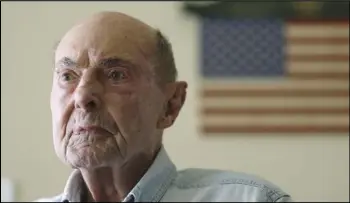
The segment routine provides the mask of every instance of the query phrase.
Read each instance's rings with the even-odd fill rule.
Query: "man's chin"
[[[86,145],[87,146],[81,146],[78,150],[74,150],[74,152],[68,150],[66,156],[66,160],[67,164],[71,166],[73,168],[88,169],[92,169],[107,166],[111,164],[116,157],[111,155],[112,154],[102,153],[98,153],[93,151],[90,146]]]

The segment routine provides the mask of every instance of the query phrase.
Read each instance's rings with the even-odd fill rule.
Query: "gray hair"
[[[158,79],[161,84],[164,83],[172,82],[176,81],[177,77],[177,71],[171,44],[168,39],[164,36],[160,30],[157,30],[156,33],[156,66],[155,68]]]

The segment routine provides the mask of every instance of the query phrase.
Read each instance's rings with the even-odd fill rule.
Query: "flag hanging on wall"
[[[268,19],[222,19],[204,18],[202,22],[201,61],[201,103],[200,112],[201,128],[204,133],[228,133],[255,132],[282,133],[286,132],[301,133],[319,133],[323,132],[332,133],[345,133],[349,131],[349,21],[288,21]]]
[[[200,36],[200,90],[199,127],[204,134],[223,133],[349,133],[349,2],[324,2],[306,1],[304,2],[220,2],[197,6],[188,3],[185,9],[199,16],[201,25]]]

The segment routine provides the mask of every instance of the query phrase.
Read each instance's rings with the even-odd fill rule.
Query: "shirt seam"
[[[242,185],[249,186],[260,189],[262,191],[266,191],[266,195],[267,199],[273,201],[274,198],[272,196],[276,194],[278,194],[279,197],[277,199],[284,195],[286,195],[278,189],[274,189],[269,187],[265,184],[260,184],[253,181],[248,182],[250,183],[244,182],[244,179],[233,179],[235,180],[230,179],[226,179],[224,180],[216,183],[217,186],[230,185]],[[183,189],[195,188],[198,189],[213,186],[216,184],[214,183],[212,184],[208,183],[203,183],[201,184],[194,185],[190,185],[184,186],[186,185],[177,185],[178,188]]]
[[[172,183],[175,178],[174,176],[175,172],[173,169],[174,168],[169,168],[169,171],[166,179],[159,188],[152,199],[152,202],[158,202],[162,197],[160,196],[164,196],[164,193],[165,195],[167,189],[168,189],[170,184]]]
[[[273,202],[277,202],[278,200],[282,198],[287,197],[287,198],[291,196],[289,195],[283,195],[277,198],[278,199],[273,200]]]

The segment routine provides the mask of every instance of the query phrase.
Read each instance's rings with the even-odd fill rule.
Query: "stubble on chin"
[[[97,167],[101,167],[105,166],[110,165],[114,162],[119,158],[120,158],[120,154],[118,146],[116,140],[114,136],[108,136],[101,138],[97,138],[92,135],[72,135],[66,147],[66,161],[71,167],[75,168],[79,168],[92,169]]]

